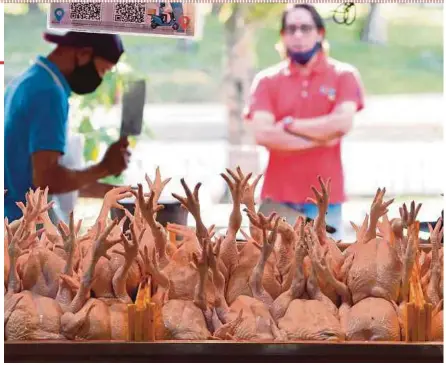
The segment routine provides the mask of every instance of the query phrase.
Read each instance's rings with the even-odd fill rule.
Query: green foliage
[[[388,45],[383,47],[366,44],[360,41],[360,33],[368,7],[358,5],[358,17],[352,26],[339,25],[332,22],[327,22],[327,31],[331,55],[356,66],[360,71],[368,94],[443,92],[443,37],[442,10],[430,7],[421,7],[417,4],[394,4],[395,8],[391,8],[389,3],[384,5],[388,10]],[[150,77],[150,82],[147,86],[148,102],[152,103],[167,102],[221,102],[221,84],[223,77],[225,53],[224,24],[218,19],[224,7],[231,9],[234,4],[223,4],[218,14],[209,14],[206,18],[203,38],[197,43],[175,39],[126,35],[122,37],[126,49],[127,61],[135,71]],[[5,83],[21,73],[38,54],[45,54],[53,47],[42,41],[41,33],[46,29],[46,14],[29,14],[17,16],[5,14]],[[246,19],[259,18],[258,22],[250,24],[256,27],[254,34],[254,46],[256,50],[256,71],[280,61],[274,46],[279,39],[280,13],[285,4],[243,4],[247,9]],[[329,19],[337,3],[318,4],[318,8],[323,10],[323,16]],[[268,9],[272,10],[263,20],[259,14]],[[16,8],[24,4],[4,4]]]
[[[252,6],[249,6],[247,11],[245,15],[245,19],[246,23],[251,24],[255,24],[261,27],[264,23],[269,23],[274,20],[274,23],[279,23],[281,15],[286,5],[280,3],[268,4],[263,3],[259,3]]]
[[[260,25],[273,19],[276,21],[284,9],[285,5],[280,3],[267,3],[269,4],[261,3],[244,4],[236,3],[224,3],[221,7],[218,14],[218,18],[220,22],[225,23],[230,19],[233,14],[235,9],[238,8],[242,10],[245,24],[251,24],[255,23]]]

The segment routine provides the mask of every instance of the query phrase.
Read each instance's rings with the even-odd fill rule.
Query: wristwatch
[[[285,117],[282,121],[283,128],[286,129],[292,124],[293,124],[294,120],[294,118],[290,116],[286,116],[288,117]]]

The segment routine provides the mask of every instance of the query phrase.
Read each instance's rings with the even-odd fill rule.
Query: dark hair
[[[318,31],[324,31],[325,33],[325,24],[323,19],[314,6],[309,4],[296,4],[290,7],[289,7],[283,12],[281,22],[281,31],[282,33],[285,29],[286,25],[286,20],[289,12],[295,9],[304,9],[308,11],[310,13]]]

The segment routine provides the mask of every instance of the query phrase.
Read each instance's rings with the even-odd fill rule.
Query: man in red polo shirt
[[[283,204],[311,218],[315,218],[318,208],[313,204],[309,204],[307,198],[313,196],[311,186],[319,187],[318,174],[325,180],[331,178],[331,188],[330,201],[326,218],[327,224],[336,229],[335,239],[342,239],[342,204],[345,200],[344,177],[341,156],[341,138],[351,130],[355,113],[364,107],[362,86],[358,72],[353,66],[328,57],[322,46],[325,36],[325,28],[323,20],[314,7],[307,4],[296,4],[285,11],[282,17],[281,38],[287,56],[284,61],[259,73],[253,82],[250,100],[246,112],[246,118],[253,131],[257,143],[267,148],[270,154],[261,195],[262,200],[268,199],[276,203]]]

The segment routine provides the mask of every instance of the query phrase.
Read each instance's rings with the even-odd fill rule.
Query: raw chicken
[[[313,185],[311,188],[314,194],[314,198],[309,198],[307,199],[318,207],[318,214],[314,222],[314,228],[317,235],[322,257],[327,255],[330,261],[330,267],[335,277],[336,278],[341,279],[341,269],[345,258],[335,241],[326,235],[326,226],[325,217],[328,211],[330,188],[330,178],[325,183],[319,175],[318,179],[320,184],[321,189],[319,192]],[[326,282],[326,277],[318,275],[317,276],[318,285],[324,295],[328,297],[336,306],[339,302],[339,297],[334,287]],[[311,261],[308,255],[304,262],[305,267],[309,271],[311,271]]]
[[[262,230],[263,244],[261,250],[261,254],[256,265],[250,275],[249,282],[249,286],[253,296],[239,295],[229,307],[221,291],[221,282],[217,287],[216,294],[220,294],[217,300],[213,317],[214,333],[214,337],[222,339],[249,340],[283,340],[283,336],[279,330],[270,313],[270,307],[273,301],[271,297],[263,286],[262,281],[265,266],[270,255],[273,251],[275,240],[276,242],[279,222],[279,217],[275,221],[269,236],[265,232],[270,228],[275,215],[271,215],[267,220],[262,214],[258,214],[256,225]],[[250,219],[255,218],[250,212]]]
[[[205,285],[208,279],[208,249],[204,248],[199,261],[194,254],[194,262],[198,271],[199,279],[198,283],[194,291],[194,300],[185,300],[177,299],[167,300],[162,307],[162,316],[164,333],[162,338],[166,339],[187,340],[205,340],[211,338],[211,333],[209,329],[210,323],[210,313],[207,304]],[[160,284],[168,285],[169,281],[164,276],[164,279],[158,279]],[[159,272],[155,277],[162,275],[158,269],[154,269]]]
[[[201,255],[204,247],[202,243],[209,238],[210,230],[206,229],[201,219],[200,207],[199,203],[198,194],[201,184],[196,185],[193,195],[183,178],[181,182],[186,193],[186,198],[173,194],[191,214],[195,218],[196,224],[196,240],[186,240],[173,254],[170,258],[164,254],[160,254],[159,249],[163,250],[166,245],[166,237],[159,231],[154,228],[158,225],[154,218],[155,211],[163,207],[154,207],[151,203],[154,194],[152,193],[147,203],[143,201],[142,191],[140,186],[138,197],[141,209],[145,218],[153,228],[155,235],[155,240],[159,242],[153,247],[158,254],[159,267],[164,277],[168,278],[169,285],[160,288],[155,296],[160,297],[166,296],[169,300],[178,299],[189,301],[194,300],[194,292],[196,287],[199,282],[199,275],[197,271],[191,264],[193,255]],[[211,284],[206,281],[206,292],[209,293],[211,289]],[[160,283],[155,282],[155,287]],[[214,301],[211,297],[207,300]]]
[[[285,334],[288,340],[343,340],[345,336],[340,323],[336,306],[322,291],[319,285],[318,277],[322,277],[327,286],[331,286],[348,301],[349,293],[345,285],[337,281],[326,261],[330,256],[323,252],[323,248],[310,224],[306,226],[304,232],[304,223],[302,217],[299,222],[299,238],[295,255],[295,265],[296,269],[291,288],[276,299],[272,306],[272,312],[280,330]],[[311,261],[310,275],[305,275],[304,264],[304,259],[307,252]]]
[[[67,271],[68,274],[61,274],[59,280],[58,291],[54,299],[37,294],[27,290],[20,291],[20,280],[15,269],[17,260],[22,253],[19,247],[19,242],[24,239],[28,233],[24,233],[25,225],[23,223],[12,238],[12,232],[9,226],[7,226],[9,240],[9,255],[11,259],[11,263],[8,284],[8,291],[5,297],[5,336],[7,340],[32,340],[55,339],[66,339],[61,331],[61,326],[60,319],[64,311],[70,309],[72,304],[84,305],[85,299],[75,294],[73,286],[73,280],[69,277],[70,267]],[[73,248],[75,245],[75,232],[72,214],[70,217],[70,233],[67,234],[62,231],[65,251],[66,250],[68,262],[72,259]]]
[[[45,236],[42,237],[38,245],[35,244],[35,235],[33,239],[29,239],[21,242],[19,247],[28,249],[26,253],[17,259],[17,272],[21,282],[21,289],[30,291],[35,294],[55,299],[58,291],[59,280],[58,279],[60,274],[67,274],[71,275],[73,260],[67,261],[50,250],[46,245]],[[40,232],[35,232],[35,225],[38,221],[38,218],[44,214],[50,209],[52,204],[46,204],[45,198],[48,190],[42,191],[38,188],[35,193],[31,192],[27,193],[27,203],[26,208],[22,203],[21,207],[27,222],[22,228],[32,234]]]
[[[148,258],[148,246],[143,246],[146,267],[146,271],[152,276],[153,282],[158,289],[153,301],[161,307],[162,321],[162,331],[157,333],[157,338],[176,339],[206,339],[212,337],[209,330],[211,313],[208,308],[207,294],[212,283],[208,280],[208,258],[210,247],[209,239],[211,232],[204,227],[201,217],[198,193],[201,183],[197,185],[192,193],[183,178],[181,182],[186,194],[186,198],[173,194],[194,217],[196,222],[196,240],[187,240],[174,253],[170,259],[166,254],[165,249],[166,237],[161,234],[155,219],[155,212],[163,208],[153,204],[154,192],[150,194],[148,202],[145,201],[141,184],[139,187],[137,196],[142,214],[154,233],[155,245],[152,249],[152,263]],[[201,259],[196,259],[199,254]]]
[[[427,253],[418,250],[419,235],[417,217],[421,205],[400,208],[400,217],[389,219],[387,209],[393,201],[384,202],[385,189],[378,189],[369,214],[359,228],[353,223],[357,241],[342,253],[335,241],[327,236],[325,219],[330,195],[330,181],[319,178],[320,190],[312,187],[314,197],[308,199],[318,206],[318,214],[314,222],[306,224],[300,217],[293,226],[273,213],[268,218],[256,213],[254,192],[261,176],[257,176],[250,184],[251,174],[244,175],[240,168],[220,175],[226,181],[232,196],[233,204],[226,235],[214,238],[214,225],[206,229],[201,215],[198,183],[193,191],[181,180],[186,196],[173,195],[195,219],[195,228],[172,224],[162,227],[157,220],[157,213],[164,207],[157,203],[162,191],[170,179],[162,180],[158,167],[154,181],[145,176],[151,192],[145,194],[140,184],[136,193],[128,187],[114,189],[106,194],[99,217],[83,237],[78,238],[81,222],[75,225],[72,213],[68,225],[61,221],[57,227],[52,224],[47,213],[53,203],[47,204],[48,189],[31,191],[26,195],[26,204],[18,203],[24,217],[11,223],[5,220],[5,340],[126,340],[128,329],[128,304],[132,303],[139,285],[150,279],[153,303],[159,308],[154,319],[157,339],[198,340],[275,341],[327,340],[342,341],[404,341],[404,309],[409,300],[409,280],[414,274],[419,276],[425,300],[433,305],[431,340],[443,340],[443,256],[441,219],[430,233],[431,251]],[[123,220],[107,225],[110,208],[124,209],[117,201],[130,196],[136,196],[134,215],[126,211]],[[241,229],[243,203],[249,219],[249,235]],[[183,236],[182,242],[171,241],[168,232]],[[246,243],[238,243],[235,238],[239,231],[246,237]],[[130,231],[122,232],[126,218],[130,220]],[[43,229],[37,231],[37,224],[43,224]]]
[[[132,196],[130,187],[119,187],[111,190],[105,195],[102,207],[94,226],[90,229],[86,237],[83,238],[80,244],[81,248],[81,258],[80,267],[84,272],[90,263],[93,252],[93,244],[101,231],[107,224],[108,216],[111,208],[123,208],[117,201]],[[124,264],[123,256],[115,254],[111,250],[98,260],[94,274],[95,280],[93,284],[92,290],[96,298],[114,298],[113,284],[113,278],[119,267]],[[128,295],[135,295],[141,276],[141,272],[135,260],[130,271],[130,277],[131,281],[128,286]],[[119,224],[115,226],[111,234],[111,239],[120,240],[120,237],[125,218],[123,218]]]
[[[353,306],[346,302],[343,302],[340,309],[341,321],[345,330],[347,340],[367,340],[400,341],[402,332],[402,315],[397,303],[403,307],[408,300],[409,286],[409,280],[415,260],[416,248],[416,239],[413,235],[412,225],[415,221],[419,208],[415,209],[415,203],[411,203],[410,220],[405,204],[401,212],[402,223],[406,226],[410,225],[409,237],[404,237],[401,231],[394,241],[392,232],[390,241],[376,237],[376,231],[378,219],[387,213],[387,208],[393,201],[383,202],[385,190],[378,189],[371,208],[370,217],[370,224],[362,241],[355,244],[353,249],[347,253],[346,265],[343,269],[346,274],[347,285],[352,294]]]
[[[442,288],[443,266],[443,261],[439,254],[440,249],[439,246],[442,241],[443,233],[442,220],[440,217],[434,229],[429,225],[430,235],[430,241],[432,245],[430,267],[426,275],[425,284],[423,288],[424,294],[427,302],[432,304],[433,308],[431,328],[431,333],[430,335],[432,340],[443,340],[443,292]]]
[[[107,239],[113,229],[117,226],[118,222],[114,220],[95,242],[92,249],[92,253],[89,259],[90,265],[86,272],[83,275],[80,292],[83,284],[87,287],[92,285],[92,281],[97,280],[94,276],[96,271],[96,266],[101,257],[106,256],[109,250],[122,240],[125,252],[115,251],[116,254],[121,254],[124,258],[124,263],[115,273],[112,280],[113,298],[90,298],[80,307],[72,308],[61,317],[61,331],[68,339],[105,340],[125,340],[127,337],[128,327],[127,304],[133,303],[131,299],[128,295],[126,289],[127,274],[133,262],[138,254],[138,239],[132,228],[132,242],[131,244],[121,232],[121,239],[111,240]]]

